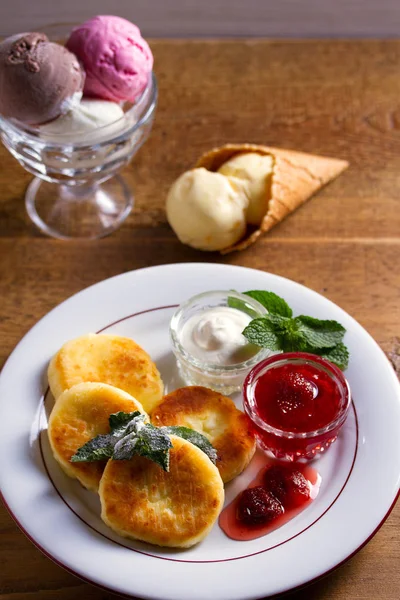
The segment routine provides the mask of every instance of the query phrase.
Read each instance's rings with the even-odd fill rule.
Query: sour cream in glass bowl
[[[271,354],[270,350],[264,349],[249,343],[241,333],[252,319],[261,317],[268,312],[259,302],[250,297],[230,290],[219,290],[204,293],[194,296],[180,306],[172,317],[170,325],[170,333],[173,351],[176,357],[181,376],[187,385],[201,385],[225,394],[230,394],[240,390],[247,374],[252,367]]]

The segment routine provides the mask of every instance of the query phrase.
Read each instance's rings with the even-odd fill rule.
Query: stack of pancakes
[[[66,343],[52,359],[48,371],[49,385],[55,399],[55,405],[50,416],[48,432],[54,456],[67,475],[77,479],[86,488],[99,493],[102,507],[102,520],[120,535],[163,546],[188,547],[198,543],[208,534],[218,517],[224,502],[224,483],[236,477],[249,463],[255,451],[255,439],[245,415],[236,408],[232,400],[206,388],[194,386],[179,389],[163,397],[163,385],[159,372],[148,354],[130,338],[101,334],[89,334]],[[171,435],[170,468],[167,473],[149,459],[139,456],[120,461],[71,462],[71,458],[81,446],[97,435],[109,433],[109,415],[120,411],[127,412],[140,411],[154,426],[181,425],[192,428],[207,437],[218,453],[216,467],[205,453],[188,441]]]

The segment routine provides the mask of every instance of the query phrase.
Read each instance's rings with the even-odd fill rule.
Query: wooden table
[[[273,42],[255,40],[247,41],[156,41],[152,44],[161,96],[152,135],[125,173],[136,192],[136,207],[119,231],[102,241],[65,243],[41,236],[25,215],[23,196],[30,177],[2,147],[0,151],[0,252],[1,334],[0,365],[4,362],[16,344],[35,322],[61,301],[85,287],[113,275],[150,265],[190,261],[206,261],[240,265],[269,271],[300,282],[333,300],[356,318],[399,363],[395,356],[400,327],[400,41],[325,41]],[[344,158],[352,164],[348,171],[246,252],[224,256],[198,252],[180,244],[166,222],[164,210],[165,193],[176,176],[191,166],[205,149],[226,142],[252,141]],[[44,557],[21,533],[3,507],[0,512],[0,600],[103,600],[112,596],[78,580]],[[359,553],[330,576],[291,596],[295,599],[342,600],[397,600],[400,592],[400,508],[399,504],[371,542]]]

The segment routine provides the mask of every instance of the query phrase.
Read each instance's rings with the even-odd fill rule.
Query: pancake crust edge
[[[200,386],[189,386],[176,390],[165,396],[161,402],[151,414],[152,423],[156,426],[171,425],[180,425],[189,427],[205,435],[216,449],[218,456],[217,463],[222,479],[225,483],[233,479],[246,468],[253,456],[256,448],[256,441],[248,418],[242,411],[238,410],[231,399],[210,389]]]
[[[104,522],[121,536],[127,537],[162,546],[187,548],[199,542],[208,534],[222,510],[224,499],[223,483],[217,469],[203,452],[191,443],[176,436],[170,436],[173,447],[170,451],[170,472],[165,472],[158,465],[146,458],[137,455],[128,461],[119,461],[109,460],[100,482],[99,491],[102,509],[101,516]]]
[[[98,383],[80,383],[62,393],[55,405],[51,413],[48,426],[48,435],[54,457],[68,476],[78,479],[83,486],[92,491],[97,491],[106,461],[70,463],[70,459],[81,446],[97,435],[109,433],[109,415],[118,411],[129,412],[139,411],[146,414],[141,404],[124,391],[106,384]]]
[[[74,339],[64,344],[51,360],[48,369],[48,377],[50,388],[56,400],[63,391],[81,382],[98,382],[110,384],[123,390],[130,394],[142,404],[145,410],[150,411],[161,399],[163,392],[163,384],[158,370],[145,350],[130,338],[106,334],[96,334],[90,333]]]

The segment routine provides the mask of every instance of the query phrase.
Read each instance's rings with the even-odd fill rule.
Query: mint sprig
[[[217,452],[215,449],[206,437],[198,432],[190,428],[182,426],[164,426],[160,428],[160,429],[169,435],[173,434],[186,440],[190,442],[196,446],[204,452],[210,459],[216,465],[217,457]]]
[[[252,291],[245,292],[245,295],[249,296],[257,301],[266,308],[268,312],[274,314],[290,318],[293,314],[292,310],[285,300],[273,292],[269,291],[252,290]]]
[[[349,353],[343,342],[343,338],[346,331],[341,324],[333,320],[321,320],[310,316],[302,315],[293,318],[293,312],[286,301],[272,292],[254,291],[244,292],[260,302],[268,311],[267,315],[252,320],[242,333],[249,342],[274,351],[279,350],[286,352],[301,351],[316,354],[328,359],[344,370],[348,367]]]
[[[310,347],[317,349],[333,348],[341,342],[346,331],[342,325],[333,320],[320,320],[309,316],[301,315],[294,319],[298,326],[298,330],[307,342]]]
[[[232,296],[228,296],[227,300],[227,304],[229,307],[237,309],[247,314],[252,318],[256,318],[258,314],[256,310],[250,305],[250,303],[236,297]]]
[[[292,310],[286,302],[275,293],[267,291],[254,290],[252,291],[245,292],[245,294],[257,301],[267,309],[269,313],[280,315],[286,317],[292,317]],[[232,296],[228,296],[227,303],[229,307],[238,309],[256,319],[258,313],[252,306],[242,299]]]
[[[136,454],[150,459],[166,471],[169,471],[169,450],[173,447],[169,435],[175,435],[189,441],[201,449],[210,459],[215,464],[217,456],[214,448],[205,436],[186,427],[156,427],[150,423],[145,423],[145,416],[138,411],[129,413],[119,412],[109,416],[110,433],[98,435],[79,448],[71,458],[71,462],[91,462],[110,459],[117,460],[129,460]]]
[[[282,339],[280,333],[274,323],[270,322],[269,315],[263,318],[253,319],[250,323],[244,330],[242,333],[249,342],[258,346],[268,348],[272,350],[278,350],[282,349]]]
[[[349,360],[349,352],[347,348],[344,343],[340,343],[333,348],[322,351],[318,354],[322,357],[336,364],[341,370],[345,370],[347,368]]]

